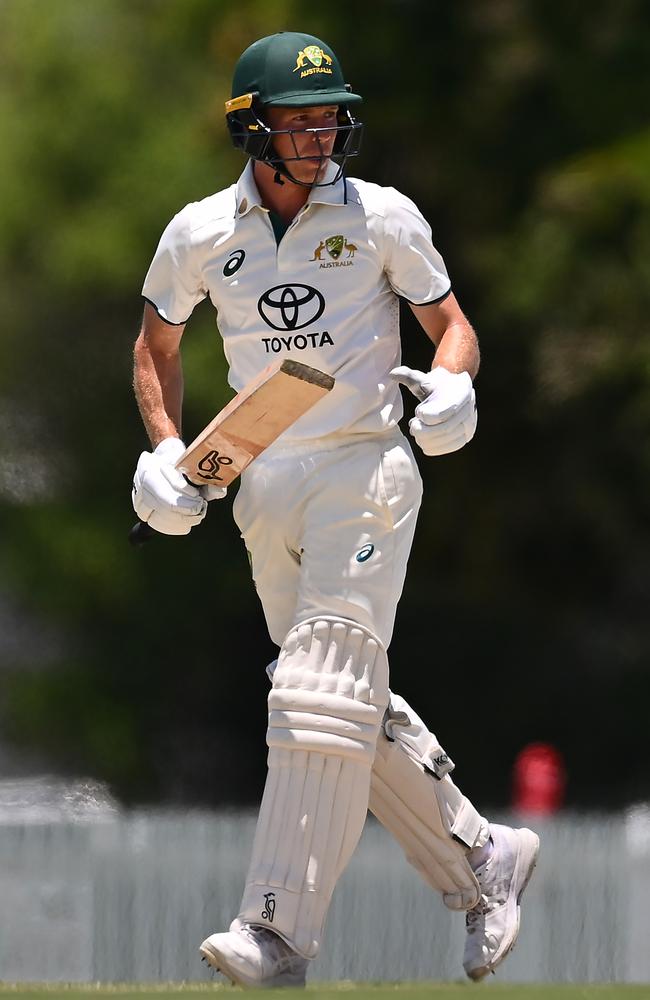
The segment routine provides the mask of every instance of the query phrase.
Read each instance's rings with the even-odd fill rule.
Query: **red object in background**
[[[566,785],[566,771],[563,758],[559,750],[550,744],[539,742],[530,744],[523,748],[516,757],[513,769],[513,797],[512,806],[514,810],[525,813],[541,815],[549,815],[559,810],[563,804]]]

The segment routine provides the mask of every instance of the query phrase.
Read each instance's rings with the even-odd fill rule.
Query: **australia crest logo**
[[[358,247],[343,235],[338,234],[321,240],[319,244],[314,251],[314,255],[310,260],[319,262],[319,267],[351,266]],[[326,252],[329,258],[322,259]],[[345,252],[344,259],[340,259]]]
[[[296,65],[293,72],[300,71],[301,78],[319,72],[331,74],[332,59],[320,46],[314,45],[307,45],[304,50],[300,50],[297,56]],[[308,62],[313,66],[306,68]]]

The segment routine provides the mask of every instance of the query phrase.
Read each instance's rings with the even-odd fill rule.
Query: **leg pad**
[[[331,894],[356,845],[364,825],[368,802],[371,770],[378,735],[388,699],[388,667],[385,649],[372,633],[356,623],[318,617],[302,623],[290,631],[280,652],[269,699],[268,773],[245,891],[238,920],[271,928],[307,959],[317,954]]]

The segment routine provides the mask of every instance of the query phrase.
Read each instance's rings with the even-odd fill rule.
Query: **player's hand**
[[[410,433],[427,456],[438,456],[457,451],[470,441],[474,435],[477,424],[476,397],[469,372],[453,373],[440,366],[426,373],[402,366],[392,370],[390,375],[399,382],[408,387],[421,402],[415,409],[415,415],[409,422]]]
[[[207,501],[211,501],[225,498],[227,494],[227,489],[224,487],[220,487],[213,485],[206,485],[199,488],[199,492]]]
[[[180,439],[171,437],[162,441],[153,452],[144,452],[140,455],[134,479],[132,498],[134,509],[138,517],[157,531],[169,535],[185,535],[206,516],[207,499],[199,489],[189,484],[182,474],[173,465],[185,451],[185,445]]]

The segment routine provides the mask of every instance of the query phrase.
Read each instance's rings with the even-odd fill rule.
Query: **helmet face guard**
[[[257,91],[228,100],[225,105],[227,124],[234,146],[253,159],[264,163],[294,183],[308,188],[332,185],[340,179],[349,157],[357,155],[361,147],[363,124],[351,114],[348,106],[339,104],[336,126],[309,129],[272,130],[264,120],[264,107]],[[294,177],[287,165],[296,161],[308,161],[314,164],[314,182],[301,181]],[[309,156],[300,156],[294,136],[305,132],[315,135],[319,153],[311,152]],[[291,139],[295,155],[279,158],[274,145],[275,136],[286,135]],[[333,179],[322,182],[317,180],[323,165],[332,159],[339,167]],[[332,153],[326,154],[321,143],[321,135],[331,136],[332,132],[336,133]],[[327,104],[327,95],[323,94],[322,103]],[[319,106],[314,99],[313,106]]]

